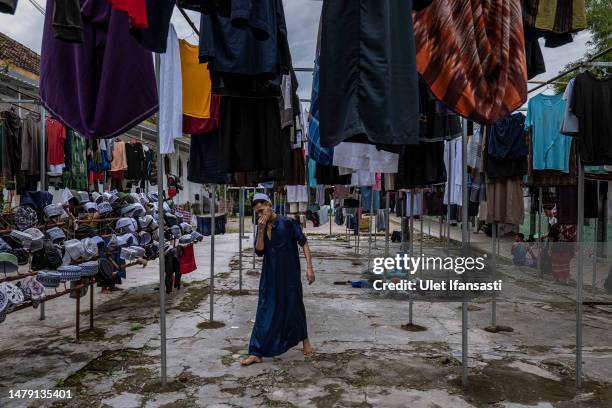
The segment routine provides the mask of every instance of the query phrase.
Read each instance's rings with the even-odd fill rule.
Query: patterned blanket
[[[482,124],[493,124],[523,104],[527,98],[527,75],[522,17],[521,0],[436,0],[429,7],[414,13],[414,25],[417,55],[417,68],[437,98],[457,113]]]

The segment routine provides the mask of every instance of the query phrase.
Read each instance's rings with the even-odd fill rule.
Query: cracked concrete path
[[[281,356],[244,369],[238,363],[246,352],[256,310],[260,262],[252,269],[252,251],[244,251],[244,292],[238,292],[237,233],[216,238],[214,306],[215,322],[209,322],[210,287],[209,282],[210,254],[209,239],[195,247],[199,270],[184,277],[185,287],[169,296],[167,320],[168,386],[163,390],[159,383],[159,329],[158,294],[154,289],[158,278],[157,263],[129,270],[124,292],[107,296],[96,294],[96,329],[84,332],[82,342],[74,343],[74,300],[60,299],[47,305],[47,320],[41,323],[35,310],[11,314],[0,327],[0,407],[246,407],[250,406],[343,407],[612,407],[612,312],[605,308],[585,308],[584,359],[585,382],[582,390],[575,390],[574,317],[573,289],[537,279],[531,271],[503,264],[498,268],[506,286],[497,305],[498,323],[513,327],[513,332],[490,333],[482,329],[490,324],[491,305],[487,298],[476,299],[469,305],[469,387],[461,388],[461,303],[418,301],[414,303],[414,323],[426,329],[422,331],[407,331],[408,303],[403,296],[386,296],[334,282],[360,278],[367,265],[367,240],[361,242],[362,257],[358,257],[342,238],[335,240],[311,237],[317,281],[313,286],[303,285],[310,337],[316,354],[306,359],[298,347]],[[76,396],[70,401],[18,401],[6,399],[9,388],[49,389],[70,388]],[[443,255],[434,239],[423,243],[427,253]],[[380,240],[372,253],[381,256],[383,244]],[[391,254],[399,249],[393,243]]]

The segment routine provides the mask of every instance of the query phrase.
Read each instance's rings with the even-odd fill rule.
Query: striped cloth
[[[181,208],[176,208],[175,211],[175,215],[182,218],[183,222],[190,224],[192,223],[192,213],[188,211],[180,209]]]
[[[437,0],[422,11],[414,13],[414,26],[417,51],[417,68],[435,96],[458,114],[483,124],[493,124],[523,104],[527,98],[527,75],[521,4],[521,0]]]

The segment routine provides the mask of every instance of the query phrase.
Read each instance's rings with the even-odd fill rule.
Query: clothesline
[[[587,61],[583,61],[583,63],[577,64],[576,66],[572,67],[539,85],[534,88],[529,90],[528,93],[531,93],[537,90],[554,83],[555,82],[566,75],[571,73],[583,67],[584,62],[592,62],[611,52],[612,52],[612,47],[610,47],[605,50],[596,54],[588,59]]]

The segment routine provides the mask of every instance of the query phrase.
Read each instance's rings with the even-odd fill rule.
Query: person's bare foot
[[[263,361],[261,357],[256,356],[252,355],[250,355],[242,360],[241,360],[240,364],[243,366],[249,366],[256,363],[260,363]]]
[[[110,289],[106,288],[102,288],[101,293],[102,294],[111,294],[111,293]]]
[[[303,342],[303,352],[304,356],[311,356],[313,353],[312,347],[308,339],[305,339]]]

